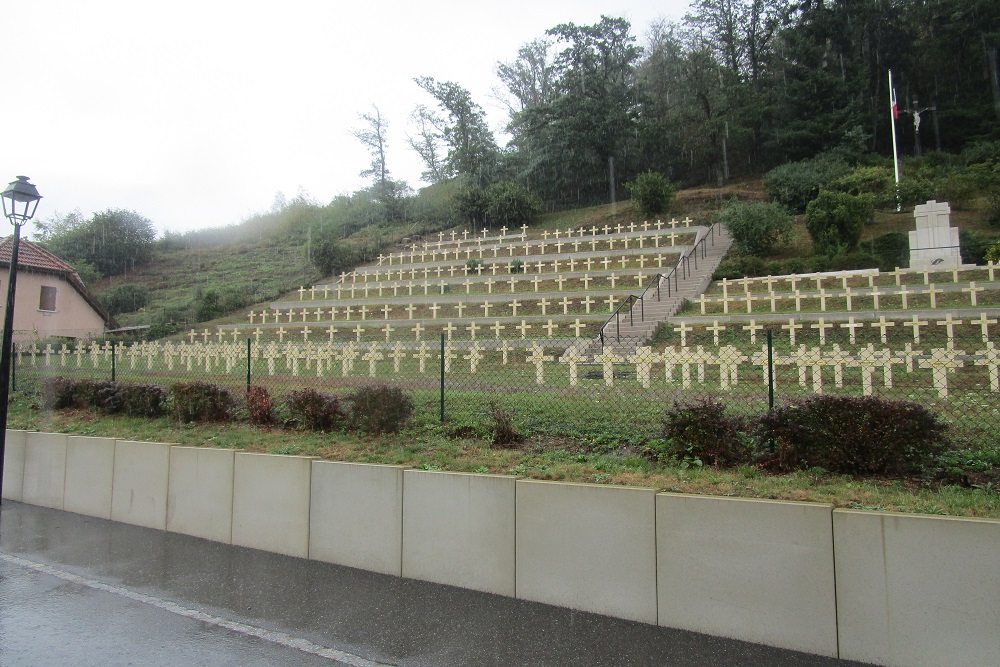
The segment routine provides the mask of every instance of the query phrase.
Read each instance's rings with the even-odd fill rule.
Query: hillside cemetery
[[[250,312],[245,324],[188,331],[183,339],[114,345],[104,342],[23,345],[18,348],[17,381],[24,384],[52,374],[162,383],[199,379],[217,382],[242,395],[248,384],[267,386],[273,395],[307,385],[334,392],[373,382],[393,383],[416,392],[428,409],[436,410],[442,393],[450,416],[475,421],[497,401],[538,416],[543,428],[565,433],[602,421],[651,433],[664,406],[703,395],[720,397],[734,410],[747,413],[766,411],[771,392],[779,401],[820,392],[920,400],[971,436],[1000,427],[1000,353],[993,340],[1000,317],[1000,266],[923,265],[916,269],[872,270],[720,280],[701,291],[715,265],[730,242],[722,230],[675,219],[627,225],[549,230],[452,231],[399,248],[331,282],[298,289],[295,299]]]

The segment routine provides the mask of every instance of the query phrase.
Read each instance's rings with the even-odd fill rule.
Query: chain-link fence
[[[497,407],[511,413],[522,432],[551,437],[589,437],[596,433],[642,439],[658,434],[663,411],[673,403],[714,396],[740,415],[762,413],[775,403],[816,394],[870,395],[922,403],[951,425],[953,434],[963,439],[995,438],[1000,428],[1000,350],[980,331],[925,331],[919,342],[878,326],[830,331],[797,331],[773,322],[744,332],[737,323],[729,327],[663,327],[653,342],[623,339],[447,339],[399,342],[293,343],[243,341],[231,342],[174,342],[17,344],[14,377],[15,389],[37,390],[45,378],[59,376],[163,385],[198,380],[223,385],[238,399],[252,386],[264,386],[279,406],[290,391],[307,387],[343,395],[362,385],[390,383],[409,392],[427,418],[485,429]]]

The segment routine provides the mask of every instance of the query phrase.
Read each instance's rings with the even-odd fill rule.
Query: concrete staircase
[[[631,306],[626,305],[602,327],[601,336],[575,348],[584,355],[600,354],[607,346],[620,356],[634,353],[635,349],[649,340],[661,322],[676,314],[686,299],[692,299],[703,293],[711,281],[711,277],[732,244],[732,239],[723,226],[718,224],[708,228],[702,228],[698,233],[692,250],[679,261],[675,269],[665,272],[661,278],[641,293],[636,293]]]

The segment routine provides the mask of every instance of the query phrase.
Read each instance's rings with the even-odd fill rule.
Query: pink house
[[[18,269],[15,300],[13,338],[15,342],[37,340],[55,337],[79,339],[103,337],[106,329],[117,328],[117,324],[98,301],[87,289],[73,267],[34,243],[22,239],[19,246]],[[10,263],[12,236],[0,241],[0,318],[4,309]]]

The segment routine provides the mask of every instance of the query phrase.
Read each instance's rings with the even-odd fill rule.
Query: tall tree
[[[156,233],[151,221],[134,211],[123,209],[109,209],[95,214],[88,220],[79,222],[48,238],[46,244],[50,250],[70,263],[82,260],[91,264],[104,275],[116,275],[145,263],[152,257],[153,245]]]
[[[642,53],[630,31],[630,24],[624,19],[603,16],[596,25],[559,24],[545,34],[563,49],[556,55],[553,66],[554,78],[551,97],[518,113],[512,126],[515,147],[527,156],[520,161],[523,176],[547,200],[561,203],[606,201],[610,190],[616,192],[620,184],[636,171],[634,141],[638,108],[635,90],[635,68]]]
[[[407,135],[407,142],[423,161],[426,168],[421,174],[421,179],[430,183],[436,183],[445,177],[445,167],[443,159],[441,143],[444,137],[442,120],[424,105],[417,105],[409,117],[416,126],[415,138]]]
[[[519,49],[517,58],[508,62],[498,62],[496,68],[497,76],[506,88],[510,96],[506,103],[512,116],[521,111],[551,102],[554,98],[556,78],[554,59],[551,53],[552,42],[548,39],[537,39],[526,44]]]
[[[372,105],[373,112],[360,114],[360,119],[367,123],[363,127],[351,130],[351,134],[363,144],[373,157],[369,168],[361,171],[360,175],[366,177],[373,177],[375,186],[383,186],[389,178],[389,173],[386,160],[386,151],[388,123],[376,105]]]
[[[448,147],[448,153],[444,163],[446,175],[460,175],[469,179],[472,184],[482,187],[489,183],[496,169],[499,156],[499,151],[492,133],[488,127],[483,109],[473,101],[468,90],[453,82],[439,82],[431,77],[419,77],[413,80],[436,100],[441,110],[448,115],[442,130],[442,136]]]

